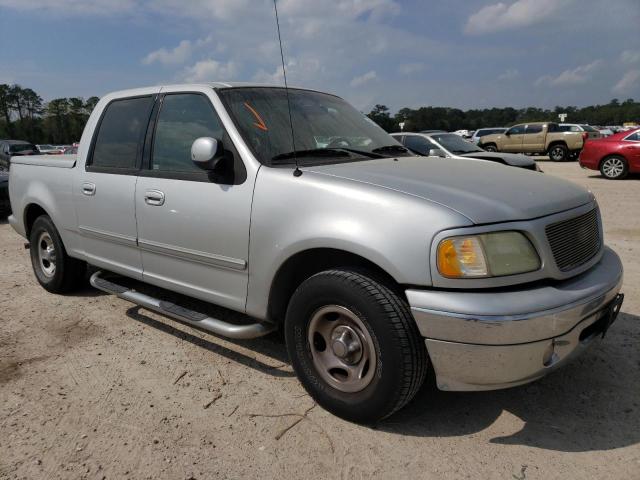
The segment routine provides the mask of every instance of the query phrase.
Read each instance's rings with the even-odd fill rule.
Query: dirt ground
[[[604,218],[606,242],[624,258],[626,299],[621,315],[604,340],[572,364],[535,384],[503,391],[479,393],[443,393],[428,384],[407,408],[374,428],[350,424],[313,405],[288,366],[284,344],[278,335],[252,341],[232,342],[207,334],[89,289],[67,296],[50,295],[36,284],[22,239],[4,222],[0,224],[0,478],[176,479],[237,478],[404,478],[579,479],[593,478],[640,479],[640,178],[609,182],[573,163],[540,162],[547,175],[558,175],[590,188],[598,198]]]

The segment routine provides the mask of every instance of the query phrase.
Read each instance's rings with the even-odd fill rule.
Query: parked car
[[[596,127],[599,132],[600,132],[602,138],[603,137],[607,137],[613,135],[615,132],[608,127]]]
[[[496,127],[490,128],[483,128],[476,130],[472,136],[471,135],[471,140],[474,144],[478,144],[481,138],[487,135],[494,134],[500,134],[505,132],[508,128]]]
[[[230,338],[254,338],[282,328],[293,369],[312,398],[329,411],[352,421],[373,422],[391,415],[412,400],[430,368],[442,390],[485,390],[509,387],[536,380],[575,357],[611,326],[621,306],[622,265],[617,255],[603,244],[601,214],[592,193],[574,183],[484,161],[416,157],[340,97],[309,90],[221,83],[143,88],[104,95],[91,114],[81,139],[78,157],[16,157],[11,164],[11,226],[28,240],[35,278],[49,293],[72,291],[89,264],[100,269],[91,275],[92,286],[180,321]],[[232,323],[133,289],[121,277],[128,277],[245,313],[247,323]],[[317,138],[334,140],[320,148]]]
[[[78,147],[76,146],[69,146],[64,149],[62,153],[65,155],[73,155],[77,154],[78,150]]]
[[[480,141],[479,146],[488,151],[547,154],[552,161],[564,161],[570,159],[572,155],[579,152],[582,148],[585,138],[585,132],[561,132],[558,124],[550,122],[536,122],[532,123],[515,125],[502,134],[493,134],[482,137]]]
[[[36,145],[36,146],[41,154],[46,155],[58,155],[62,153],[62,149],[58,146],[51,145],[47,144],[43,144],[41,145]]]
[[[583,132],[587,134],[585,136],[583,133],[583,139],[588,140],[600,138],[602,135],[599,130],[590,125],[582,124],[574,124],[560,123],[559,126],[559,131],[564,132]]]
[[[4,171],[0,171],[0,219],[6,218],[11,212],[10,202],[9,197],[9,172]]]
[[[390,134],[415,154],[426,156],[436,156],[461,159],[489,161],[532,170],[539,170],[536,161],[524,155],[499,152],[487,152],[468,141],[453,133],[395,133]]]
[[[610,179],[621,179],[625,177],[630,173],[640,173],[640,130],[639,129],[629,132],[621,132],[608,137],[587,142],[580,155],[579,160],[579,164],[584,168],[599,170],[604,177]]]
[[[37,155],[40,153],[35,145],[28,142],[17,140],[2,140],[0,143],[0,170],[9,171],[9,166],[10,158],[13,157],[29,155]]]

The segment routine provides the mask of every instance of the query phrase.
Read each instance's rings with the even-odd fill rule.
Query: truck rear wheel
[[[30,233],[30,253],[33,270],[40,285],[48,291],[54,293],[66,293],[76,287],[84,280],[86,271],[86,263],[68,256],[58,232],[50,218],[44,214],[35,220]]]
[[[359,272],[343,270],[329,270],[314,275],[301,284],[291,298],[285,320],[285,338],[292,365],[303,387],[323,408],[347,420],[364,423],[371,423],[389,416],[407,404],[422,385],[428,365],[426,347],[418,331],[406,301],[379,282]]]
[[[564,161],[568,159],[569,154],[566,145],[560,144],[556,144],[549,147],[548,154],[550,160],[557,162]]]

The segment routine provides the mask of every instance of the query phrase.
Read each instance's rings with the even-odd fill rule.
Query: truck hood
[[[483,159],[491,161],[502,161],[508,165],[517,167],[528,168],[535,166],[535,161],[531,158],[521,154],[498,152],[489,152],[484,151],[480,152],[475,152],[463,154],[457,154],[460,156],[470,158]]]
[[[472,162],[461,159],[430,157],[400,157],[327,165],[303,167],[303,171],[332,176],[377,186],[400,192],[445,206],[465,216],[477,224],[482,224],[531,219],[571,209],[592,201],[592,196],[586,189],[564,180],[536,172],[518,168],[506,168],[502,165],[489,162]],[[428,219],[416,219],[416,221],[428,221]]]

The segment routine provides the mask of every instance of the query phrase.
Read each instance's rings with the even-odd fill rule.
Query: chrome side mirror
[[[223,158],[223,153],[222,142],[210,137],[199,137],[193,143],[191,149],[191,158],[195,165],[204,170],[213,170],[221,159]]]
[[[428,156],[442,157],[446,157],[446,155],[444,151],[440,149],[430,149],[428,153]]]

